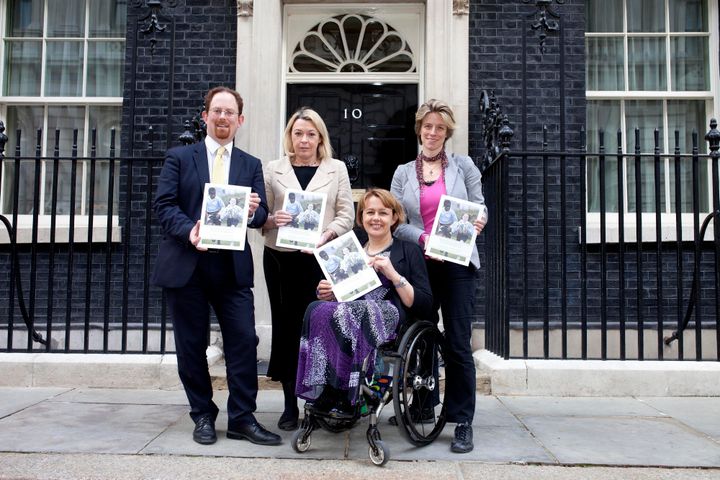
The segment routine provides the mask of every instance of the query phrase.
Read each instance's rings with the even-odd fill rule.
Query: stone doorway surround
[[[468,154],[468,84],[469,0],[423,0],[412,2],[391,0],[383,2],[349,1],[340,0],[332,3],[319,0],[237,0],[238,27],[237,38],[236,87],[245,100],[245,123],[241,129],[237,141],[237,145],[267,162],[277,158],[282,154],[281,139],[285,121],[286,64],[287,30],[288,12],[304,7],[317,10],[320,20],[322,11],[328,11],[328,16],[342,12],[366,14],[383,18],[383,13],[412,12],[421,19],[418,72],[419,99],[440,98],[448,102],[456,112],[458,127],[448,147],[455,152]],[[257,358],[269,359],[271,327],[269,305],[262,266],[263,238],[256,232],[251,232],[249,238],[255,261],[255,290],[256,328],[260,341]]]

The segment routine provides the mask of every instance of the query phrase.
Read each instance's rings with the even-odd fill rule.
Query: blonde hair
[[[318,159],[322,161],[327,158],[332,158],[333,153],[329,138],[329,134],[325,123],[319,114],[309,107],[300,107],[290,118],[285,129],[283,137],[283,147],[287,156],[291,158],[295,155],[292,142],[292,131],[294,123],[299,119],[311,122],[318,131],[320,138],[320,142],[318,146]]]
[[[429,113],[436,113],[440,115],[447,127],[447,131],[446,140],[451,138],[456,127],[456,123],[452,109],[443,101],[435,99],[429,99],[420,106],[415,116],[415,132],[421,144],[420,137],[423,120]]]
[[[405,221],[405,215],[404,210],[401,204],[393,194],[388,190],[376,188],[372,188],[367,190],[358,202],[356,218],[356,224],[361,227],[363,227],[363,212],[368,201],[372,197],[378,198],[385,207],[391,209],[393,213],[397,215],[397,219],[391,227],[391,232],[394,232],[398,224]]]

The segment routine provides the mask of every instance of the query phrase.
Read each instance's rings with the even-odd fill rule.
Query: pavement
[[[217,421],[218,443],[208,446],[197,445],[191,438],[192,426],[184,392],[178,388],[164,390],[46,387],[1,387],[0,392],[0,479],[247,479],[354,478],[411,479],[580,479],[720,479],[720,397],[569,397],[478,395],[474,425],[475,450],[462,456],[449,451],[454,426],[449,424],[436,442],[424,448],[412,447],[386,419],[392,412],[384,411],[379,425],[382,438],[389,447],[391,459],[385,467],[375,467],[370,463],[366,438],[367,419],[361,419],[352,430],[335,434],[323,430],[313,431],[310,450],[298,455],[290,446],[291,432],[281,432],[284,444],[272,448],[225,438],[226,416],[223,408]],[[265,388],[259,392],[257,419],[274,432],[282,407],[282,391]],[[216,404],[223,406],[227,398],[227,391],[216,392]]]

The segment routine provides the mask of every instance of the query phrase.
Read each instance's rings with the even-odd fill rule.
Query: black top
[[[293,166],[294,173],[300,184],[302,189],[305,190],[316,172],[318,167],[316,166]]]
[[[397,272],[407,280],[414,288],[414,298],[413,305],[409,307],[404,306],[396,290],[392,287],[390,301],[398,308],[401,322],[433,318],[433,299],[428,277],[426,265],[423,252],[418,245],[395,238],[390,248],[390,259]]]

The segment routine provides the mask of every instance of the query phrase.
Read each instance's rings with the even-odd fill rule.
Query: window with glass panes
[[[658,129],[660,153],[672,153],[675,148],[675,130],[679,131],[681,153],[691,153],[693,131],[698,132],[700,153],[707,151],[703,138],[713,106],[715,85],[711,79],[711,65],[716,63],[718,54],[716,46],[711,48],[710,13],[717,14],[717,2],[709,5],[707,0],[586,0],[586,59],[588,152],[597,152],[599,147],[599,130],[605,131],[604,143],[606,152],[611,154],[617,151],[617,131],[622,132],[623,151],[634,152],[636,148],[635,129],[639,129],[640,152],[651,154],[654,150],[654,130]],[[617,212],[619,207],[617,173],[618,161],[608,156],[604,173],[600,171],[598,158],[589,158],[587,170],[589,212],[600,212],[600,174],[605,176],[606,208],[607,212]],[[655,212],[655,189],[653,158],[642,159],[640,171],[641,212]],[[660,195],[662,212],[671,213],[675,211],[675,172],[673,160],[664,159],[661,166],[661,188]],[[624,185],[623,202],[624,212],[636,212],[635,159],[627,159],[619,165],[623,170]],[[691,165],[688,160],[681,165],[681,206],[683,213],[692,212],[692,186]],[[699,186],[701,211],[710,210],[709,163],[702,162]]]
[[[116,147],[119,152],[127,6],[127,0],[5,0],[0,2],[4,15],[2,51],[0,113],[4,118],[9,141],[5,152],[14,155],[17,129],[21,130],[21,155],[34,156],[38,130],[42,130],[42,157],[54,155],[56,130],[60,130],[59,143],[59,157],[70,157],[73,149],[73,131],[77,130],[77,156],[90,157],[93,128],[97,131],[95,177],[91,180],[89,160],[77,164],[75,179],[71,178],[71,161],[61,159],[57,174],[57,214],[70,214],[70,191],[73,180],[76,187],[74,211],[76,215],[88,214],[90,182],[94,182],[94,214],[106,213],[108,204],[108,161],[103,159],[110,154],[111,128],[116,130]],[[30,160],[20,164],[19,214],[33,214],[35,165]],[[40,214],[50,214],[54,174],[52,161],[44,161],[41,168]],[[9,213],[13,206],[15,166],[13,162],[5,162],[3,170],[3,194],[0,200],[0,212]]]

